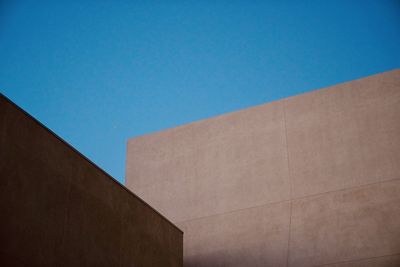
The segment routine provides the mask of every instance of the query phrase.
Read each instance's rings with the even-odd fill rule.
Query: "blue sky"
[[[327,86],[400,67],[400,0],[318,1],[88,1],[2,1],[0,3],[0,91],[23,108],[121,182],[124,182],[126,145],[128,138],[210,117]]]

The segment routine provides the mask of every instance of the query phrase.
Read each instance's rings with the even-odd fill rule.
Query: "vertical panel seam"
[[[292,216],[292,206],[293,202],[294,201],[290,200],[290,206],[289,223],[289,227],[288,232],[289,230],[288,236],[288,240],[287,257],[287,261],[286,266],[289,267],[290,251],[291,234],[291,230]]]
[[[288,140],[287,130],[286,115],[286,100],[283,100],[282,107],[283,105],[283,116],[285,137],[286,151],[287,164],[288,172],[289,183],[290,191],[290,199],[292,199],[292,186],[291,173],[289,157]]]
[[[282,101],[283,111],[284,128],[285,136],[286,151],[287,161],[288,174],[290,193],[290,205],[289,222],[288,235],[287,256],[286,266],[289,267],[290,250],[291,232],[292,224],[291,226],[292,220],[292,185],[291,174],[289,157],[288,140],[287,128],[286,115],[286,104],[287,100],[286,99]]]

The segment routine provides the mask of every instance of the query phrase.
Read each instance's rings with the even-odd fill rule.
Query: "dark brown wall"
[[[145,203],[36,121],[2,96],[0,100],[0,224],[0,266],[172,266],[182,266],[182,232]]]

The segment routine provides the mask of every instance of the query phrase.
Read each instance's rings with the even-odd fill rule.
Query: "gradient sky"
[[[123,183],[125,172],[125,155],[127,139],[136,136],[229,112],[327,86],[400,67],[400,0],[318,1],[86,1],[8,1],[0,0],[0,91],[117,179]]]

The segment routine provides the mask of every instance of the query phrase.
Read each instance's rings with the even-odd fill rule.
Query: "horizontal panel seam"
[[[261,205],[258,205],[232,210],[225,212],[217,213],[199,217],[197,217],[185,220],[174,222],[177,224],[179,224],[191,221],[198,220],[210,217],[224,215],[236,212],[244,211],[244,210],[257,208],[266,206],[271,205],[273,205],[290,201],[300,200],[314,197],[337,192],[352,190],[360,188],[367,187],[373,185],[382,184],[395,181],[400,180],[400,178],[396,178],[392,179],[386,180],[367,184],[341,189],[330,191],[320,193],[316,194],[299,197],[298,198],[286,199],[280,201],[265,203]]]
[[[349,263],[354,262],[366,260],[376,259],[381,258],[395,256],[400,256],[400,253],[395,253],[397,254],[392,254],[380,256],[365,258],[361,258],[352,260],[336,262],[325,264],[312,266],[314,267],[318,267],[327,266],[335,264]]]

